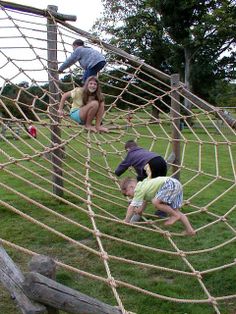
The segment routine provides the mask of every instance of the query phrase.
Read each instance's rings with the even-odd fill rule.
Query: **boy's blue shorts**
[[[77,109],[72,109],[70,112],[70,118],[78,123],[83,125],[85,123],[81,120],[80,116],[79,111],[80,113],[80,109],[75,108]]]
[[[168,204],[172,209],[177,209],[181,208],[183,201],[183,191],[181,183],[177,180],[173,178],[169,178],[159,190],[156,195],[155,198],[157,198],[163,202]]]

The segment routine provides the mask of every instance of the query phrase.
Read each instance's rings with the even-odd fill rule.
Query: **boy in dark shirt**
[[[125,158],[118,166],[115,171],[115,174],[118,176],[122,175],[129,167],[133,167],[137,174],[137,181],[143,181],[146,177],[153,178],[160,176],[166,176],[167,172],[167,164],[163,157],[153,152],[144,149],[138,146],[134,140],[130,140],[126,142],[125,147],[127,154]]]
[[[118,176],[122,175],[129,167],[133,167],[137,174],[137,181],[142,181],[148,177],[149,179],[158,177],[160,176],[165,177],[167,173],[167,164],[163,157],[153,152],[144,149],[138,146],[134,140],[130,140],[126,142],[125,147],[127,154],[125,158],[118,166],[115,171],[115,174]],[[158,210],[154,213],[162,218],[166,218],[166,213]]]

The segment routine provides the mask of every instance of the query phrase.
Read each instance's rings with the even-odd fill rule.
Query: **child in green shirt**
[[[176,221],[180,220],[186,228],[186,235],[195,235],[195,231],[191,225],[187,217],[180,211],[183,201],[183,189],[181,183],[177,180],[173,178],[169,177],[158,177],[151,179],[146,179],[140,182],[133,178],[126,178],[122,180],[120,185],[123,195],[127,196],[132,197],[132,201],[128,207],[125,219],[125,222],[130,222],[134,214],[138,214],[142,215],[147,203],[151,201],[155,208],[162,211],[166,213],[170,216],[165,223],[166,227],[167,226],[173,225]]]

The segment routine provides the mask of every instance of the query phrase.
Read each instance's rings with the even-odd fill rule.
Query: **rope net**
[[[48,11],[45,16],[13,10],[2,5],[0,13],[0,69],[0,109],[1,113],[0,158],[1,179],[0,184],[1,225],[0,232],[1,243],[23,270],[31,255],[42,254],[54,257],[58,266],[58,280],[84,293],[120,308],[121,313],[133,312],[138,313],[233,313],[236,308],[235,263],[236,218],[235,213],[235,111],[225,111],[210,105],[189,92],[182,83],[171,82],[171,77],[147,65],[141,60],[105,43],[88,33],[58,20]],[[154,209],[150,206],[145,210],[144,221],[130,225],[123,222],[128,201],[120,192],[118,180],[113,171],[125,156],[124,143],[130,139],[136,140],[140,146],[160,153],[166,160],[176,146],[180,153],[174,162],[169,162],[168,175],[179,176],[184,188],[184,205],[182,209],[188,216],[197,233],[195,237],[182,236],[182,225],[177,223],[169,229],[164,228],[163,220],[154,215]],[[46,16],[56,24],[58,64],[62,63],[72,50],[71,43],[78,37],[105,54],[108,63],[99,76],[106,101],[106,112],[102,123],[110,129],[108,134],[98,134],[87,132],[71,120],[68,115],[61,121],[56,115],[60,94],[81,84],[81,69],[75,65],[59,80],[48,67],[48,47],[47,20]],[[33,124],[37,129],[37,136],[31,136],[27,130]],[[126,175],[136,176],[131,168]],[[67,103],[67,113],[71,106]],[[55,89],[50,89],[50,83]]]

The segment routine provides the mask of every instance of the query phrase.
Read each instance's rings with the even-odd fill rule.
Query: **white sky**
[[[97,18],[99,17],[103,9],[102,5],[101,0],[12,0],[11,2],[17,3],[19,4],[26,5],[40,9],[46,9],[48,5],[56,5],[58,8],[58,13],[72,15],[78,16],[76,22],[69,22],[76,27],[86,31],[89,31]]]
[[[35,58],[33,51],[22,49],[19,48],[26,45],[23,38],[19,39],[13,37],[16,36],[20,36],[17,28],[6,27],[6,25],[11,24],[9,20],[0,19],[0,28],[5,26],[4,31],[1,31],[0,36],[0,49],[3,51],[0,54],[0,86],[2,86],[3,82],[9,80],[18,83],[22,81],[29,81],[28,77],[19,73],[19,68],[16,67],[24,68],[33,80],[47,81],[47,73],[44,71],[38,71],[39,67],[42,70],[42,65],[35,61],[30,62],[29,60]],[[69,15],[75,15],[78,19],[74,22],[66,22],[78,28],[88,32],[90,31],[97,18],[101,16],[103,8],[101,0],[13,0],[7,2],[12,2],[40,9],[47,9],[48,5],[54,5],[58,7],[57,13]],[[58,51],[58,61],[63,62],[67,56],[60,51]],[[38,42],[34,42],[33,37],[29,40],[34,47],[38,45]],[[28,36],[34,36],[34,34],[29,31],[27,32],[24,28],[24,33]],[[36,51],[42,55],[46,57],[46,52],[38,50]],[[8,62],[7,57],[12,58],[13,62]],[[37,24],[32,24],[32,28],[37,28]],[[3,16],[6,18],[5,14],[2,14],[0,9],[0,17]],[[21,15],[16,17],[22,19]],[[34,22],[39,22],[36,18]],[[41,36],[46,36],[43,32]],[[66,41],[70,42],[69,37]],[[36,34],[39,38],[40,34]],[[27,16],[26,20],[29,20]],[[13,63],[15,62],[17,66]]]

